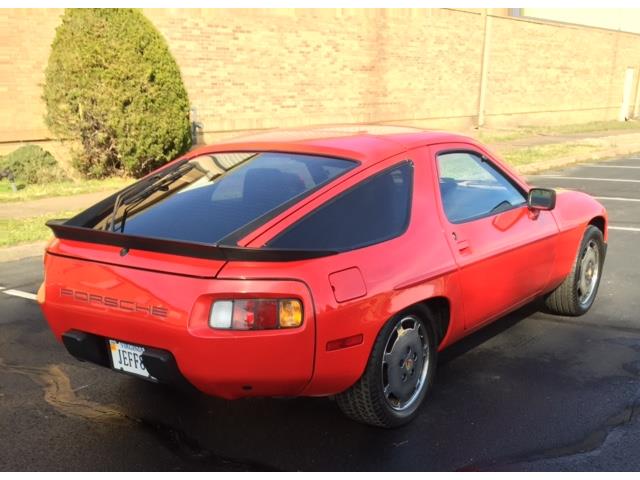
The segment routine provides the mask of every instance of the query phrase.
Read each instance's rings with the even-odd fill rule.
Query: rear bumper
[[[142,356],[146,368],[150,375],[162,383],[188,390],[194,388],[208,395],[229,399],[256,396],[298,396],[311,380],[313,369],[312,350],[308,355],[285,346],[296,337],[275,338],[273,342],[266,338],[228,338],[223,340],[182,335],[171,346],[162,341],[155,343],[151,340],[152,336],[124,335],[109,329],[108,333],[77,329],[82,322],[75,322],[74,327],[63,332],[59,337],[69,354],[82,361],[86,361],[108,368],[113,368],[107,343],[111,339],[141,346],[146,349]]]
[[[108,339],[103,337],[76,330],[70,330],[62,335],[62,341],[68,352],[77,359],[93,363],[107,368],[111,368],[111,361],[109,357],[107,346]],[[184,390],[196,390],[193,386],[181,373],[171,352],[162,349],[146,348],[142,356],[147,370],[157,381]]]
[[[296,396],[302,393],[313,377],[315,348],[315,319],[311,294],[304,283],[291,280],[227,280],[192,278],[78,261],[49,261],[44,288],[39,293],[42,311],[55,336],[64,343],[73,356],[101,365],[111,366],[106,346],[108,338],[148,348],[150,371],[154,377],[173,384],[186,382],[206,394],[229,399],[253,396]],[[292,298],[302,300],[304,315],[303,324],[297,328],[277,330],[244,331],[214,330],[207,325],[211,304],[217,299],[240,298]],[[161,370],[152,373],[153,367]]]

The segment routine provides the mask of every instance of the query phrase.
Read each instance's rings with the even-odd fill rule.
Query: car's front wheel
[[[596,226],[589,225],[586,230],[571,271],[562,284],[545,297],[546,306],[553,313],[570,316],[577,316],[582,315],[588,311],[594,302],[597,292],[601,277],[605,253],[605,246],[602,233]]]
[[[356,384],[336,396],[337,404],[344,414],[356,421],[374,426],[390,428],[405,424],[414,418],[432,384],[436,366],[436,344],[431,324],[428,320],[430,312],[421,309],[396,316],[386,323],[379,334],[373,347],[365,372]]]

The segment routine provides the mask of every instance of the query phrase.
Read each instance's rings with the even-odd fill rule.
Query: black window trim
[[[527,199],[528,193],[507,173],[501,168],[489,157],[485,153],[469,148],[454,148],[437,151],[435,155],[435,165],[437,173],[438,187],[440,202],[440,207],[445,217],[450,224],[457,225],[466,223],[490,217],[519,208],[527,204]],[[439,155],[454,154],[461,153],[470,154],[478,157],[481,161],[489,164],[511,184],[517,191],[521,193],[524,198],[524,202],[520,204],[516,204],[509,208],[498,212],[489,212],[471,217],[466,218],[458,221],[452,221],[448,216],[444,208],[444,204],[442,198],[442,192],[440,184],[440,171],[438,159]]]
[[[407,231],[411,223],[412,210],[413,206],[414,176],[415,166],[413,160],[409,159],[405,159],[393,165],[368,176],[345,190],[298,219],[292,224],[272,238],[264,245],[271,248],[271,244],[285,234],[294,227],[312,215],[320,209],[328,207],[357,188],[371,181],[378,176],[386,173],[404,165],[409,165],[410,169],[409,198],[409,207],[405,223],[400,231],[396,234],[381,238],[371,242],[367,242],[343,249],[330,249],[339,253],[347,252],[379,244],[403,236]]]

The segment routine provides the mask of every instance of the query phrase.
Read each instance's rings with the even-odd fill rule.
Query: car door
[[[550,211],[531,211],[526,204],[527,191],[484,152],[468,144],[449,144],[432,147],[432,157],[436,167],[439,211],[452,252],[460,270],[465,316],[465,329],[473,329],[525,303],[541,292],[547,284],[555,259],[555,237],[559,230]]]

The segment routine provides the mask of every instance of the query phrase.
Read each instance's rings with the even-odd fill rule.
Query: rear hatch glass
[[[236,152],[209,154],[178,162],[154,175],[148,176],[119,193],[109,205],[92,215],[88,211],[71,220],[70,224],[134,236],[159,238],[188,242],[232,245],[248,233],[321,187],[357,166],[355,161],[322,156],[272,152]]]

